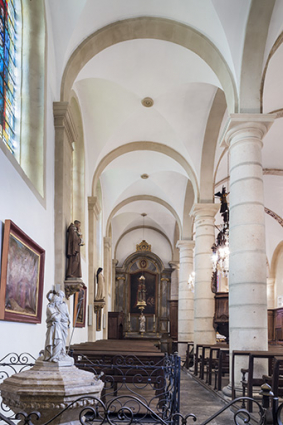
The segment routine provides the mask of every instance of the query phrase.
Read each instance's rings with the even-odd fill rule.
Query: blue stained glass
[[[15,29],[16,16],[15,5],[15,0],[0,0],[0,135],[13,154],[14,150],[12,144],[12,139],[14,138],[15,128],[15,79],[16,49],[15,47],[17,35]]]

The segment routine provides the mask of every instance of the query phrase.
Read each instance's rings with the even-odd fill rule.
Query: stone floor
[[[234,419],[234,414],[229,408],[219,416],[209,422],[206,422],[209,418],[225,406],[226,406],[228,401],[223,398],[220,394],[218,394],[204,386],[194,378],[193,374],[184,370],[181,371],[181,402],[180,411],[184,417],[190,413],[193,413],[197,418],[196,422],[193,421],[193,418],[189,418],[186,425],[194,424],[198,425],[206,423],[213,425],[229,425],[235,424]],[[244,422],[238,419],[238,424],[243,424]],[[257,422],[252,420],[251,423],[255,424]]]

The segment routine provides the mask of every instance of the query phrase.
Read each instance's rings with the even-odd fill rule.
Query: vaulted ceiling
[[[283,20],[283,2],[270,0],[156,0],[46,0],[47,24],[53,30],[49,34],[49,53],[56,71],[54,101],[69,99],[72,90],[76,95],[82,114],[86,161],[86,191],[88,196],[96,194],[97,184],[101,185],[105,233],[111,224],[114,245],[125,232],[145,223],[141,213],[146,213],[147,226],[155,228],[164,233],[173,247],[178,227],[178,238],[191,238],[191,226],[186,225],[193,202],[213,202],[216,182],[225,183],[229,169],[227,152],[218,142],[229,112],[264,112],[283,111],[283,83],[282,79],[283,49],[280,38]],[[282,140],[283,120],[279,114],[264,142],[263,153],[264,180],[266,195],[266,207],[283,217],[283,145]],[[275,233],[282,226],[270,215],[267,219],[268,231]],[[279,237],[268,246],[269,262]]]

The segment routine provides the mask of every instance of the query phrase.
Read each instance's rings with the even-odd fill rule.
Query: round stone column
[[[264,203],[261,150],[263,145],[262,140],[274,120],[274,116],[255,114],[232,114],[225,137],[226,143],[229,147],[230,155],[230,229],[229,304],[229,321],[230,353],[234,350],[264,350],[268,349],[267,324],[267,290],[266,267],[265,232]],[[236,383],[241,379],[240,368],[247,366],[238,362],[236,366]],[[258,365],[256,374],[261,375],[264,370],[263,365]]]
[[[189,288],[188,282],[189,276],[193,270],[193,257],[194,241],[188,240],[179,240],[176,245],[180,252],[179,286],[178,295],[178,341],[193,341],[194,335],[194,296],[193,292]]]
[[[211,258],[212,252],[211,247],[215,241],[215,215],[219,208],[219,204],[214,204],[200,203],[194,205],[191,215],[195,216],[195,282],[194,305],[194,344],[214,344],[216,341],[216,333],[213,327],[214,305],[214,295],[211,290],[212,264]]]

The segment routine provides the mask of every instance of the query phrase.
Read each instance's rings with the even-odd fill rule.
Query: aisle
[[[192,418],[187,420],[187,425],[194,424],[200,424],[207,420],[212,415],[225,406],[224,402],[215,394],[211,391],[205,388],[194,379],[191,375],[184,371],[181,371],[181,401],[180,412],[185,416],[190,413],[194,413],[198,420],[195,423]],[[210,422],[211,425],[227,425],[234,424],[234,414],[228,409],[218,417]]]

